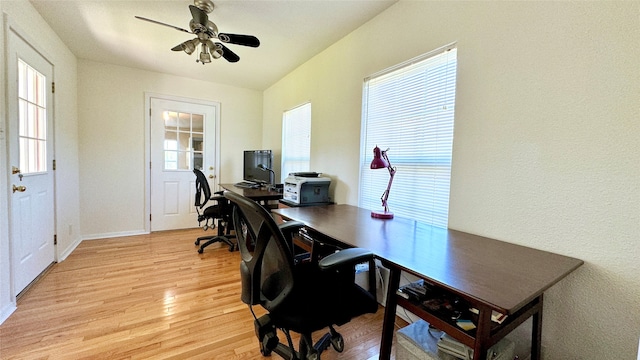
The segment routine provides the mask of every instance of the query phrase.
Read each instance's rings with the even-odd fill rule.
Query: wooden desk
[[[400,305],[475,350],[474,360],[484,359],[489,348],[530,317],[533,317],[532,342],[532,360],[540,360],[543,299],[543,292],[583,264],[581,260],[458,231],[433,227],[411,220],[397,217],[391,220],[374,219],[369,215],[371,211],[348,205],[330,205],[313,207],[277,209],[272,212],[288,220],[302,221],[309,230],[347,247],[360,247],[370,249],[390,271],[381,344],[380,359],[390,359],[394,327],[396,305]],[[396,295],[402,270],[412,274],[455,296],[462,298],[480,311],[474,331],[464,331],[449,320],[441,318],[422,307]],[[491,321],[492,309],[509,316],[500,326]]]
[[[231,191],[251,199],[258,202],[265,207],[270,208],[268,202],[268,201],[273,200],[279,200],[283,198],[283,194],[282,193],[262,188],[255,189],[249,188],[244,188],[238,187],[233,184],[220,184],[219,186],[226,190]]]

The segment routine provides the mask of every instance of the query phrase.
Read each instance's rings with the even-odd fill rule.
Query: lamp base
[[[392,212],[382,212],[373,211],[371,212],[371,216],[372,218],[387,219],[393,219],[394,215]]]

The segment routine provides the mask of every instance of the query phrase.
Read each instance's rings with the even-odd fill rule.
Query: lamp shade
[[[373,150],[374,154],[374,157],[370,165],[371,170],[372,169],[387,168],[389,165],[387,161],[382,157],[382,152],[379,147],[376,146]]]
[[[370,166],[371,169],[379,169],[384,168],[388,170],[390,177],[388,185],[381,198],[382,204],[385,212],[372,211],[371,214],[372,217],[382,219],[391,219],[394,217],[393,213],[389,212],[388,207],[387,201],[392,183],[395,172],[395,168],[392,167],[388,158],[387,153],[388,149],[382,152],[377,145],[374,150],[374,158],[371,163]]]

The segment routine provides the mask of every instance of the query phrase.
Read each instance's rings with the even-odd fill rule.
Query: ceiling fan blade
[[[234,63],[239,61],[240,60],[239,56],[222,44],[220,43],[215,43],[216,46],[220,46],[222,49],[222,57],[226,59],[228,61]]]
[[[206,12],[205,12],[199,8],[193,5],[189,5],[189,8],[191,12],[194,21],[204,26],[205,27],[207,27],[208,20],[208,16]]]
[[[231,34],[223,33],[218,33],[218,39],[223,42],[227,43],[240,45],[254,47],[259,47],[260,43],[259,39],[254,36],[250,35]]]
[[[191,34],[192,34],[192,32],[188,30],[178,27],[164,23],[154,20],[138,16],[135,16],[135,18],[145,21],[147,21],[156,24],[165,26],[170,27],[177,30]]]

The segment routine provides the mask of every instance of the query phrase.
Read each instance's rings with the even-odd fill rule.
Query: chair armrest
[[[295,233],[305,226],[303,222],[297,221],[288,221],[278,225],[279,228],[283,234],[287,239],[290,238],[293,233]]]
[[[374,258],[374,254],[369,250],[361,248],[347,248],[339,251],[323,258],[318,262],[318,266],[321,271],[331,270],[340,267],[351,267],[353,271],[351,279],[353,282],[355,275],[355,266],[360,263],[369,262],[368,291],[372,299],[376,299],[377,286],[376,279],[376,270],[372,270],[376,268]],[[359,284],[358,287],[362,288]]]
[[[218,192],[214,192],[210,198],[208,199],[216,201],[221,202],[221,200],[225,200],[225,198],[223,195],[223,191],[216,191]]]
[[[329,270],[335,268],[349,265],[353,266],[357,264],[372,260],[373,258],[373,253],[369,250],[361,248],[348,248],[329,255],[323,258],[319,261],[318,265],[321,270]]]

